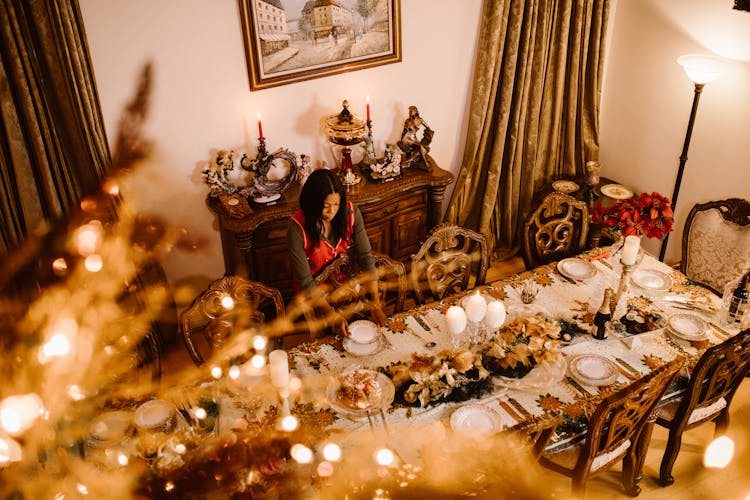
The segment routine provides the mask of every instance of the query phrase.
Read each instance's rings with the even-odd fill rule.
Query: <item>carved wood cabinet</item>
[[[369,238],[374,251],[386,254],[397,260],[405,260],[416,252],[428,233],[440,220],[445,189],[454,179],[452,174],[435,166],[431,173],[413,169],[406,169],[400,178],[385,183],[377,183],[363,176],[362,182],[347,189],[347,198],[355,203],[362,213]],[[216,215],[220,230],[226,274],[243,276],[276,287],[287,302],[294,294],[291,266],[288,256],[286,234],[289,217],[298,209],[299,186],[286,191],[279,201],[266,205],[251,204],[254,213],[239,218],[231,216],[217,197],[208,196],[207,201],[208,207]]]

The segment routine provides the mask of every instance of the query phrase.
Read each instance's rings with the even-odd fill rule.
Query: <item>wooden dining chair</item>
[[[540,463],[544,466],[572,478],[572,489],[574,494],[582,497],[587,479],[608,469],[621,460],[623,460],[622,483],[626,492],[632,496],[636,496],[641,492],[637,480],[648,443],[653,422],[653,412],[669,385],[676,377],[684,365],[684,358],[677,358],[656,369],[644,377],[604,399],[599,403],[588,421],[586,437],[584,442],[554,453],[545,453],[540,458]]]
[[[586,203],[570,196],[559,192],[553,192],[546,195],[538,206],[526,217],[523,227],[523,255],[525,266],[529,269],[578,254],[586,248],[589,226],[589,213]]]
[[[658,409],[656,423],[669,429],[669,437],[661,463],[659,481],[664,486],[674,484],[672,469],[680,450],[683,432],[709,422],[715,422],[715,436],[723,435],[729,424],[729,408],[734,394],[750,369],[750,328],[706,350],[700,358],[690,376],[689,384],[683,396],[678,400]]]
[[[202,336],[211,351],[221,348],[232,333],[260,325],[273,318],[282,318],[286,312],[281,293],[273,287],[237,276],[225,276],[210,283],[207,289],[197,296],[190,305],[180,314],[180,326],[186,347],[194,363],[198,366],[204,364],[204,357],[197,346],[195,336]]]
[[[695,204],[687,216],[682,241],[682,255],[680,265],[680,271],[693,281],[698,283],[721,296],[725,286],[750,268],[750,200],[732,198],[717,201]]]
[[[418,252],[411,256],[410,283],[417,303],[422,304],[432,300],[440,300],[448,295],[484,284],[489,264],[488,246],[484,235],[460,226],[448,223],[444,223],[435,227]]]
[[[362,300],[366,291],[364,287],[365,280],[372,278],[361,271],[356,260],[346,251],[339,255],[324,268],[314,279],[314,284],[318,286],[326,282],[333,287],[340,303],[350,304]],[[373,252],[381,305],[385,315],[391,315],[402,311],[408,289],[408,283],[404,264],[395,260],[384,254]]]

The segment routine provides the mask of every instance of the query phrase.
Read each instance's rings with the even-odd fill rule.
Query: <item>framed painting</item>
[[[242,28],[251,90],[257,90],[401,61],[400,0],[239,0]]]

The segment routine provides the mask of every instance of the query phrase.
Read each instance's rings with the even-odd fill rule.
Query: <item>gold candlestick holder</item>
[[[631,275],[635,265],[630,265],[623,263],[621,259],[622,270],[618,286],[611,309],[613,316],[623,294],[627,297],[627,292]]]

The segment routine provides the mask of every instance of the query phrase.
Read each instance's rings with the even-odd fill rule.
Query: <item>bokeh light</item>
[[[727,436],[721,436],[710,443],[705,452],[704,457],[704,465],[709,468],[725,468],[731,461],[734,454],[735,445],[731,438]]]
[[[395,460],[395,456],[391,450],[387,448],[382,448],[376,451],[375,458],[376,462],[380,465],[385,466],[389,466],[393,464]]]
[[[301,444],[297,443],[292,446],[290,450],[290,453],[293,459],[299,463],[306,464],[312,462],[313,457],[313,453],[311,449]]]
[[[266,358],[265,356],[260,354],[255,354],[251,359],[251,365],[255,368],[262,368],[266,363]]]
[[[290,432],[295,430],[298,426],[298,422],[297,418],[292,415],[288,415],[281,420],[281,428],[285,431]]]
[[[235,301],[232,297],[228,295],[224,295],[221,299],[221,306],[227,310],[231,310],[233,309],[235,305]]]
[[[73,236],[77,252],[81,255],[86,256],[90,255],[99,250],[102,243],[104,234],[101,222],[97,221],[91,221],[91,222],[80,227],[75,231]]]
[[[333,464],[327,461],[323,461],[318,464],[317,471],[318,476],[323,477],[329,477],[333,474],[334,470]]]
[[[342,454],[341,449],[337,444],[333,443],[329,443],[324,446],[323,451],[323,455],[326,460],[333,462],[340,460]]]
[[[34,422],[41,414],[44,410],[42,401],[40,397],[33,393],[28,393],[30,394],[10,396],[4,399],[0,404],[0,425],[9,435],[17,435],[21,434],[33,426]]]
[[[84,264],[86,269],[91,272],[97,272],[101,270],[103,266],[103,261],[101,257],[97,254],[90,254],[85,260]]]
[[[257,351],[261,351],[265,350],[266,347],[268,342],[267,337],[260,335],[258,335],[253,338],[252,344],[253,342],[253,348]]]

